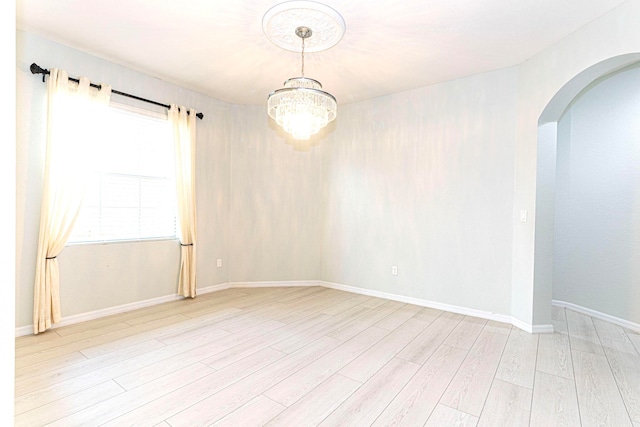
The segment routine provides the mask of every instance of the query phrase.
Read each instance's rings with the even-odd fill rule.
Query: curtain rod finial
[[[35,63],[32,63],[30,67],[30,70],[32,74],[49,74],[49,71],[45,69],[42,68]]]
[[[32,74],[42,74],[42,78],[44,84],[45,81],[45,75],[46,75],[50,74],[49,70],[44,69],[39,66],[35,63],[31,63],[30,70]]]

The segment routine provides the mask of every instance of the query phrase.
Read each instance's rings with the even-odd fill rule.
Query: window
[[[176,228],[173,141],[172,129],[167,119],[126,108],[111,107],[106,118],[101,139],[95,143],[96,159],[81,210],[69,240],[69,243],[153,239],[165,239],[176,238]]]

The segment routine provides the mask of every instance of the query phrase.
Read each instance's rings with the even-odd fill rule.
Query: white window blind
[[[69,241],[73,243],[172,238],[176,238],[176,228],[173,144],[172,130],[166,117],[160,118],[112,107],[105,118],[102,137],[95,145],[97,157],[82,207]]]

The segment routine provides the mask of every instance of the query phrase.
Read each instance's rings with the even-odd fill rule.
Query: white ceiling
[[[336,10],[345,18],[346,32],[341,42],[329,50],[307,54],[305,58],[305,75],[318,81],[343,104],[428,85],[518,64],[624,2],[619,0],[327,0],[322,2]],[[27,31],[224,101],[239,104],[265,104],[268,93],[280,87],[285,79],[300,75],[300,54],[283,50],[270,42],[262,32],[262,17],[267,10],[282,1],[276,0],[94,0],[17,0],[17,28]]]

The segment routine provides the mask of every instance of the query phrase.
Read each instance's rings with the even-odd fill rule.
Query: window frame
[[[104,240],[78,241],[67,241],[65,246],[107,245],[118,244],[144,243],[149,242],[162,242],[171,241],[180,242],[178,226],[179,228],[177,209],[177,200],[174,199],[175,217],[175,236],[161,236],[145,238],[106,239]],[[108,108],[118,109],[130,114],[143,116],[153,119],[168,120],[168,111],[155,111],[111,100],[109,104]]]

